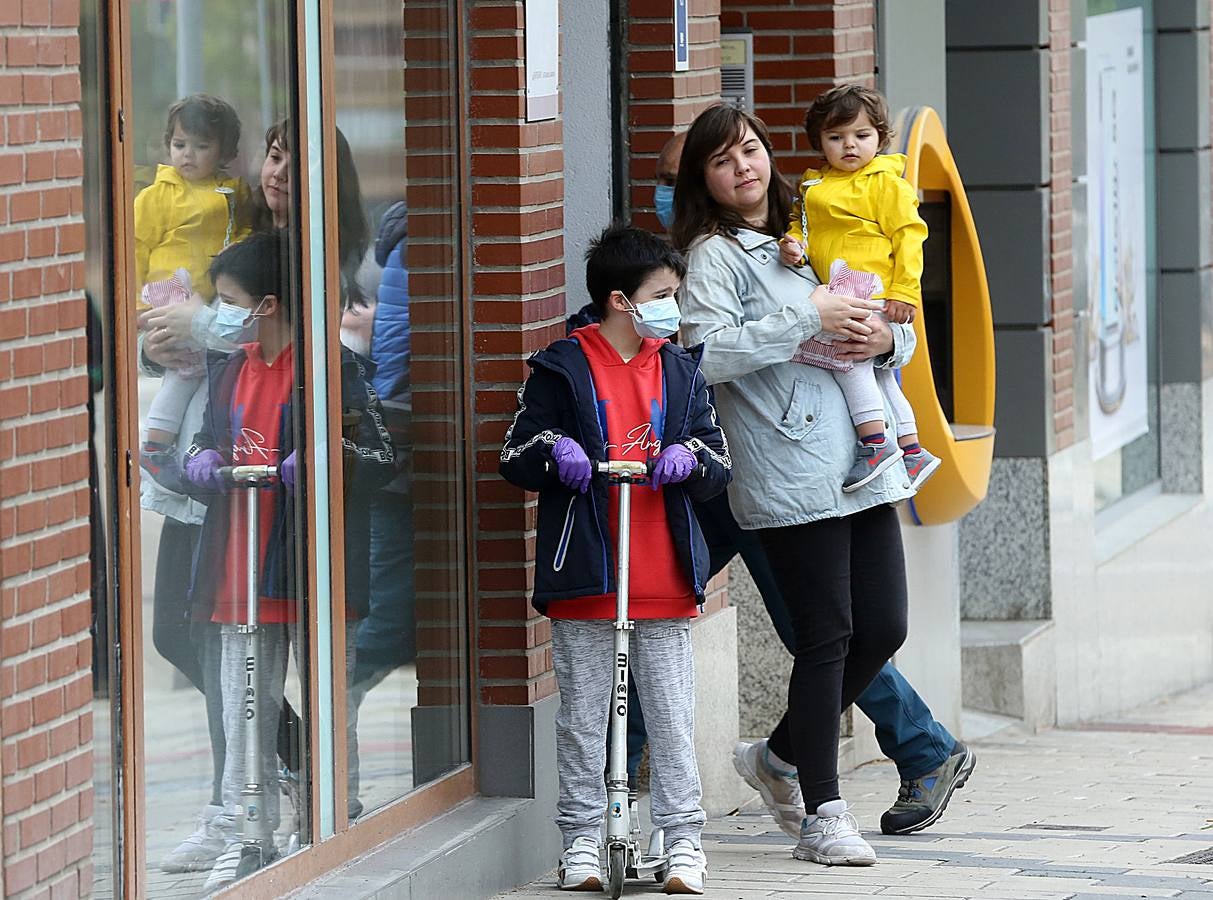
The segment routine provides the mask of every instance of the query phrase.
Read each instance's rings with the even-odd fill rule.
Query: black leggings
[[[854,701],[905,640],[907,623],[907,594],[900,526],[895,510],[886,504],[846,517],[759,531],[777,582],[790,611],[795,633],[795,659],[788,690],[788,710],[769,738],[769,750],[797,767],[807,810],[811,816],[820,804],[840,797],[837,770],[840,713]]]

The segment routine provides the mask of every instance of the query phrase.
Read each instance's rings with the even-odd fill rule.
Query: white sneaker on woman
[[[805,818],[798,843],[793,852],[793,858],[815,862],[825,865],[841,865],[864,866],[876,863],[877,859],[873,849],[859,832],[856,820],[849,812],[846,800],[838,799],[821,804],[817,809],[816,815]]]
[[[792,838],[799,839],[801,835],[801,827],[806,815],[796,769],[782,769],[772,764],[766,738],[753,743],[740,742],[735,745],[733,753],[734,768],[750,786],[758,792],[781,829]]]

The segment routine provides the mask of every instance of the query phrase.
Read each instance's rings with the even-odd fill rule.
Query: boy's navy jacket
[[[616,591],[616,568],[608,518],[609,500],[607,480],[595,474],[586,495],[569,489],[560,482],[551,454],[554,443],[565,435],[579,442],[592,463],[608,459],[597,411],[597,398],[588,362],[575,336],[557,341],[528,359],[532,373],[519,391],[519,407],[500,454],[500,472],[510,483],[539,493],[536,553],[537,559],[533,604],[542,614],[550,601],[606,594]],[[664,506],[678,557],[700,603],[709,573],[709,552],[690,504],[717,496],[731,481],[731,464],[726,437],[717,422],[703,375],[699,372],[700,348],[688,351],[668,342],[660,350],[666,410],[662,448],[683,442],[694,452],[705,473],[663,488]],[[644,571],[635,571],[633,577],[644,578]]]
[[[346,603],[360,618],[369,611],[369,587],[370,503],[377,491],[394,476],[394,450],[383,423],[381,405],[369,382],[373,364],[341,345],[342,413],[360,413],[357,431],[352,440],[343,435],[344,461],[353,468],[345,501]],[[223,568],[232,499],[243,499],[243,493],[232,490],[218,494],[185,482],[192,496],[208,505],[193,563],[189,599],[194,619],[210,619]],[[274,503],[273,522],[260,572],[261,596],[290,600],[298,598],[296,493],[278,482],[263,491],[261,501]],[[186,455],[191,458],[206,449],[215,449],[228,461],[232,453],[231,402],[239,376],[248,358],[244,349],[227,354],[210,351],[207,366],[209,397],[202,425]],[[285,460],[294,449],[294,415],[304,402],[299,387],[283,413],[279,434],[280,460]]]

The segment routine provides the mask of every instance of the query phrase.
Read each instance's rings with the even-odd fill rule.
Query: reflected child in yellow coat
[[[237,155],[241,125],[233,106],[218,97],[197,93],[175,102],[169,110],[163,140],[171,163],[158,165],[154,182],[136,196],[134,211],[138,311],[185,301],[195,292],[208,301],[215,294],[207,273],[213,259],[223,248],[247,236],[251,193],[244,179],[227,175],[224,169]],[[204,373],[201,352],[194,363],[165,373],[164,382],[149,408],[141,461],[154,477],[165,462],[175,456],[175,443],[184,413]]]
[[[886,101],[877,91],[849,83],[833,88],[817,98],[807,111],[805,127],[811,147],[825,156],[826,166],[804,171],[789,227],[779,246],[782,261],[790,266],[811,265],[819,280],[837,294],[885,299],[885,316],[894,323],[911,323],[921,305],[922,248],[928,229],[917,212],[918,195],[902,176],[907,158],[902,154],[876,155],[888,146],[891,135]],[[920,445],[913,412],[891,369],[876,367],[870,359],[856,364],[835,359],[829,348],[832,336],[823,335],[805,345],[795,359],[831,369],[846,399],[859,438],[856,461],[843,483],[843,492],[856,491],[902,460],[913,487],[919,488],[939,466],[940,460]],[[885,398],[897,423],[895,440],[885,434]]]

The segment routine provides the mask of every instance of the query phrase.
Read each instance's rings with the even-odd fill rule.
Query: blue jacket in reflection
[[[375,248],[376,261],[383,269],[378,289],[370,356],[376,365],[372,383],[377,394],[383,401],[404,401],[408,389],[410,349],[408,274],[405,260],[407,229],[407,205],[402,200],[390,207],[383,216]]]

